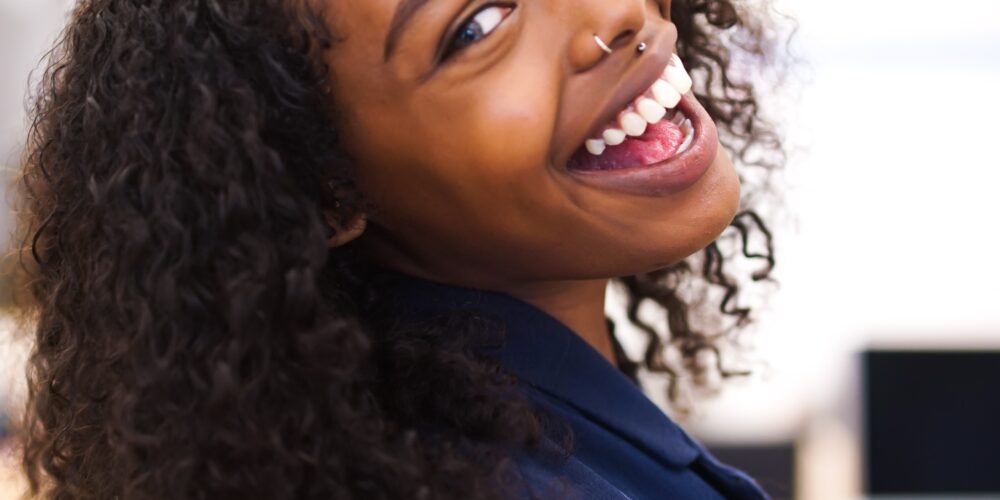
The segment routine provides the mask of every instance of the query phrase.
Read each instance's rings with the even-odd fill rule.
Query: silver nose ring
[[[597,35],[595,33],[594,38],[594,39],[598,46],[605,52],[609,54],[612,53],[612,49]]]

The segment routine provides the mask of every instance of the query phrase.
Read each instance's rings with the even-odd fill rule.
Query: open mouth
[[[651,86],[632,100],[610,121],[581,145],[567,161],[566,170],[574,179],[594,187],[647,196],[655,196],[682,191],[697,183],[714,161],[718,147],[718,133],[712,118],[691,92],[692,82],[677,55],[672,53],[670,62]]]
[[[579,170],[607,170],[650,165],[666,160],[687,150],[690,146],[694,137],[694,128],[690,118],[679,107],[683,95],[690,91],[692,82],[677,55],[673,54],[662,75],[647,89],[631,102],[595,136],[587,139],[568,161],[567,168]]]

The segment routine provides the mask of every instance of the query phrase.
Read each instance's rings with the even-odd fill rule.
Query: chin
[[[728,227],[739,210],[741,195],[741,186],[739,178],[734,166],[727,153],[720,146],[719,151],[710,171],[716,171],[716,175],[708,179],[712,181],[712,188],[715,193],[713,199],[717,200],[718,216],[714,218],[718,222],[713,241]]]
[[[741,195],[741,186],[738,175],[727,153],[720,148],[715,160],[700,183],[702,194],[695,198],[702,200],[711,200],[711,205],[706,206],[704,210],[700,211],[692,226],[697,229],[686,235],[686,242],[682,246],[675,238],[665,243],[671,250],[669,255],[659,255],[653,259],[655,263],[646,270],[646,272],[674,265],[701,251],[717,239],[731,223],[739,210]]]

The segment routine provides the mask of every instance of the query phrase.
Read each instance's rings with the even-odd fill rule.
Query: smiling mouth
[[[635,98],[604,127],[581,145],[568,161],[565,170],[571,178],[590,187],[642,196],[660,196],[685,190],[698,183],[713,164],[719,148],[717,128],[707,110],[700,104],[691,91],[691,82],[678,57],[674,54],[671,62],[652,86]],[[665,91],[664,84],[680,95],[679,99],[670,94],[670,99],[662,101],[656,98]],[[651,101],[658,105],[660,109],[653,108]],[[624,138],[616,130],[624,132]],[[637,118],[644,120],[641,125]]]
[[[694,127],[691,120],[680,107],[682,96],[690,91],[692,82],[677,54],[672,54],[670,61],[662,73],[651,86],[637,96],[595,135],[587,139],[568,161],[567,168],[578,170],[607,170],[655,164],[681,154],[689,148],[694,138]]]

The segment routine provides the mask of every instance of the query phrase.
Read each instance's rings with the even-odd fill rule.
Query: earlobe
[[[328,238],[328,247],[333,248],[341,246],[359,237],[365,231],[367,223],[367,218],[365,214],[359,214],[354,217],[345,225],[341,225],[337,220],[330,212],[324,211],[324,215],[327,222],[333,230],[334,234]]]

